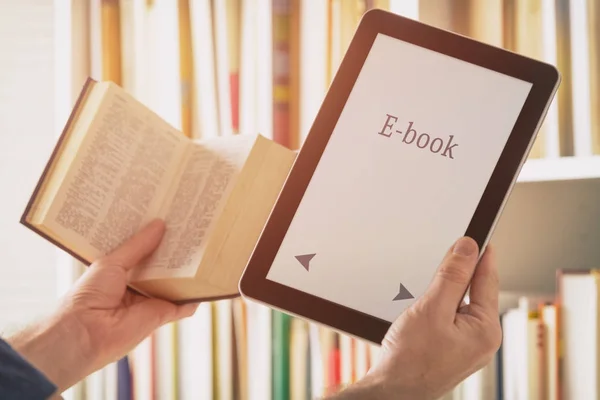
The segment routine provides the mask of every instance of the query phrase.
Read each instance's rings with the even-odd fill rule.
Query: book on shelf
[[[570,399],[591,399],[600,397],[600,328],[600,270],[590,269],[557,269],[556,274],[556,293],[544,294],[523,294],[509,307],[501,312],[501,320],[504,337],[495,361],[498,374],[494,379],[497,399],[545,399],[549,400]]]
[[[295,152],[260,135],[232,135],[192,141],[116,84],[88,79],[21,218],[23,224],[88,265],[113,250],[152,219],[164,218],[167,228],[165,235],[157,250],[142,265],[131,272],[130,287],[143,294],[175,302],[202,301],[236,297],[241,274],[295,159]]]
[[[589,399],[600,398],[600,270],[592,269],[580,270],[559,270],[557,276],[557,302],[559,309],[559,314],[557,326],[559,342],[558,366],[559,374],[558,390],[561,399]]]

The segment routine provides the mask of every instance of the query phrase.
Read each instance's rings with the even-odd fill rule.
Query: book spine
[[[539,368],[538,372],[539,386],[539,392],[538,400],[546,400],[548,397],[548,386],[547,371],[548,367],[547,352],[546,348],[549,343],[546,336],[546,330],[544,322],[544,309],[545,303],[541,302],[538,305],[538,310],[537,312],[539,317],[537,327],[537,341],[536,345],[537,347]]]
[[[328,355],[327,361],[328,375],[327,390],[329,395],[332,395],[337,392],[340,388],[341,383],[342,379],[341,374],[341,365],[340,342],[340,334],[334,331],[333,336],[332,346],[328,350],[327,357]]]
[[[194,82],[193,72],[194,68],[193,63],[190,10],[190,0],[178,0],[178,13],[180,61],[181,89],[182,121],[181,123],[182,131],[187,137],[192,137],[193,102],[194,92],[193,94]]]
[[[229,69],[229,79],[232,126],[232,130],[234,134],[239,133],[239,103],[240,99],[239,95],[240,91],[240,59],[241,55],[240,51],[241,35],[240,37],[241,27],[241,0],[226,0],[227,38]]]
[[[592,152],[596,155],[600,155],[600,3],[596,0],[588,0],[587,3],[589,50],[590,76],[589,85],[591,93],[591,118]]]
[[[561,84],[557,92],[556,98],[558,113],[558,121],[560,156],[574,156],[573,119],[572,75],[571,56],[571,28],[569,0],[556,0],[555,5],[556,27],[557,67],[561,72],[562,76]]]
[[[290,148],[290,109],[289,105],[290,101],[290,20],[291,0],[273,0],[272,5],[273,44],[273,138],[277,143]]]
[[[291,317],[287,314],[283,313],[279,311],[273,310],[272,319],[272,369],[273,373],[272,388],[272,396],[273,400],[286,400],[290,398],[290,349],[289,347],[290,339]]]
[[[101,36],[102,58],[102,80],[115,82],[118,86],[122,84],[121,53],[121,38],[119,2],[116,0],[101,0]]]
[[[132,381],[132,375],[129,363],[129,359],[128,356],[124,356],[124,357],[117,361],[117,400],[133,400],[134,398],[133,388]]]

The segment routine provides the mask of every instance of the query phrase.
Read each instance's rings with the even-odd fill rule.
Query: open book
[[[156,216],[165,220],[168,229],[158,249],[142,266],[133,270],[130,279],[130,287],[148,296],[179,302],[212,300],[238,296],[238,282],[295,159],[295,152],[259,135],[251,136],[239,135],[195,141],[189,139],[115,84],[88,79],[21,219],[22,223],[83,262],[88,264],[114,249]]]

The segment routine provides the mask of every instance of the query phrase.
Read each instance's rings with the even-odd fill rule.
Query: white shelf
[[[588,157],[565,157],[541,159],[533,159],[527,160],[522,169],[518,178],[517,182],[528,182],[562,180],[600,178],[600,156],[592,156]]]

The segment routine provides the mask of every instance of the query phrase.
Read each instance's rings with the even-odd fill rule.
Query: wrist
[[[395,384],[395,380],[389,379],[379,371],[375,371],[368,374],[362,379],[328,399],[326,400],[356,400],[368,398],[372,400],[407,399],[420,399],[413,396],[404,388]]]
[[[67,312],[51,316],[29,326],[8,339],[8,343],[49,380],[58,387],[58,391],[62,392],[82,379],[87,375],[89,367],[93,362],[94,358],[93,350],[89,344],[88,335],[79,322],[74,316]]]
[[[384,363],[377,366],[369,372],[366,376],[356,383],[327,400],[355,400],[367,398],[373,400],[401,400],[405,399],[416,400],[433,400],[441,397],[441,395],[435,396],[429,389],[426,384],[417,384],[418,379],[405,374],[399,373],[397,369],[389,366]]]

